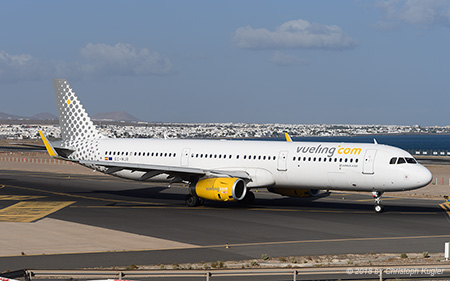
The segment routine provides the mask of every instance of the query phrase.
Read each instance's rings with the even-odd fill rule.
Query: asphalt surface
[[[368,193],[354,194],[336,193],[311,199],[305,198],[288,198],[262,191],[257,192],[255,204],[246,208],[236,203],[206,202],[204,206],[195,208],[186,208],[184,200],[188,190],[180,186],[169,188],[163,185],[129,181],[93,174],[88,176],[0,170],[0,195],[9,195],[0,200],[0,210],[24,200],[14,196],[27,196],[36,201],[75,202],[44,217],[195,245],[197,248],[181,248],[160,250],[148,249],[143,244],[141,249],[132,251],[33,255],[0,257],[0,272],[22,268],[45,269],[66,269],[139,265],[185,263],[253,259],[265,254],[272,257],[285,256],[308,256],[328,254],[373,253],[443,252],[444,242],[450,241],[450,222],[448,214],[440,205],[443,201],[383,196],[385,212],[377,215],[373,210],[373,200]],[[0,227],[5,231],[0,221]]]

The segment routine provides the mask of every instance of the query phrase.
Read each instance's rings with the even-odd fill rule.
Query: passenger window
[[[263,156],[263,160],[266,160],[266,156]]]
[[[173,157],[176,157],[176,153],[175,154],[174,152]]]
[[[345,158],[345,162],[347,163],[348,162],[348,158]]]
[[[357,159],[355,159],[355,163],[358,163],[359,160]]]
[[[273,156],[273,160],[276,160],[276,158],[277,157]]]
[[[402,164],[406,163],[406,161],[403,157],[399,157],[397,163],[398,164]]]
[[[268,160],[271,160],[271,158],[272,157],[268,156]]]
[[[396,163],[397,159],[397,157],[394,157],[390,159],[390,164],[392,165]]]
[[[238,156],[237,154],[236,159],[239,159],[239,155]]]
[[[244,155],[243,157],[244,161],[246,159],[246,155]]]

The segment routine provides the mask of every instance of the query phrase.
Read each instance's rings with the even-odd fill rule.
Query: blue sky
[[[67,78],[90,113],[124,110],[145,121],[180,122],[232,122],[263,123],[445,125],[449,125],[450,94],[449,57],[450,43],[450,2],[444,0],[330,1],[226,1],[5,1],[0,12],[0,112],[30,116],[40,112],[56,112],[51,78]]]

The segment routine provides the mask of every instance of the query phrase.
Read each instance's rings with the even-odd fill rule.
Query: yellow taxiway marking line
[[[199,207],[175,206],[166,205],[164,206],[71,206],[71,208],[77,208],[100,209],[117,209],[121,208],[138,209],[178,209],[196,211],[208,210],[225,211],[229,211],[234,210],[229,208],[221,208],[207,207],[203,206]],[[284,212],[296,212],[319,213],[341,213],[364,214],[371,214],[375,212],[371,211],[350,211],[320,210],[316,209],[312,210],[302,209],[287,209],[263,208],[245,208],[245,210],[254,211],[261,211]],[[438,212],[399,212],[394,214],[417,215],[436,215]]]
[[[196,249],[204,249],[221,248],[225,248],[227,244],[229,248],[236,247],[268,246],[269,245],[294,244],[317,243],[341,242],[356,241],[373,241],[390,240],[421,239],[444,238],[450,238],[450,235],[435,235],[431,236],[420,236],[398,237],[378,237],[356,238],[329,239],[317,240],[309,240],[287,241],[264,242],[250,243],[245,243],[229,244],[231,243],[216,245],[195,245],[184,247],[163,248],[157,249],[139,249],[118,251],[114,251],[114,253],[127,252],[148,252],[166,250],[173,250]],[[106,252],[97,251],[93,252],[64,253],[64,255],[73,254],[102,253],[112,253],[110,252]],[[48,255],[61,255],[59,254],[45,254]],[[29,256],[41,256],[39,255],[26,255]]]
[[[445,202],[447,203],[443,203],[439,205],[446,213],[450,218],[450,202]]]
[[[159,205],[163,206],[167,204],[161,203],[146,202],[132,201],[121,200],[111,199],[99,198],[80,195],[75,195],[66,193],[56,192],[45,190],[26,187],[16,186],[10,185],[6,185],[7,187],[19,189],[28,190],[37,192],[46,193],[62,196],[92,200],[117,203],[137,204],[150,205]]]
[[[254,246],[269,245],[292,244],[315,243],[339,242],[356,241],[369,241],[392,240],[418,239],[442,238],[449,238],[450,235],[445,235],[421,236],[397,237],[379,237],[357,238],[350,238],[334,239],[312,240],[287,241],[266,242],[252,243],[229,244],[229,247],[235,247]],[[203,248],[209,248],[224,247],[224,245],[212,245],[208,246],[200,246]]]
[[[59,201],[51,202],[37,201],[20,202],[9,207],[0,210],[0,222],[18,222],[27,223],[35,221],[51,214],[70,205],[75,203],[75,201],[67,201],[63,202]]]
[[[373,201],[376,199],[361,199],[357,200],[353,200],[351,201],[362,202]],[[381,199],[384,201],[389,200],[399,200],[404,198],[400,198],[390,197],[389,198],[385,198]]]
[[[45,196],[35,196],[17,195],[0,195],[0,201],[22,201],[31,200],[43,198],[47,197]]]

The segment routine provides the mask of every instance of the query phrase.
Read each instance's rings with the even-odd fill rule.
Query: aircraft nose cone
[[[419,179],[419,183],[422,184],[423,184],[423,186],[427,185],[432,181],[433,177],[432,173],[426,168],[424,166],[420,174]]]

